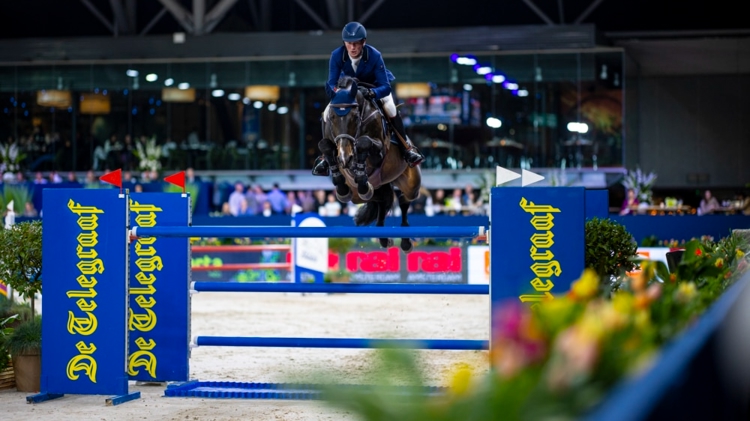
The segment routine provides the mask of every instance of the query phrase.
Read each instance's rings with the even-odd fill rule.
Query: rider
[[[357,78],[361,82],[376,86],[371,89],[360,88],[366,98],[380,100],[384,110],[389,118],[391,126],[403,140],[396,143],[400,148],[405,161],[412,167],[419,165],[425,158],[412,143],[406,134],[402,119],[395,105],[391,92],[390,82],[395,79],[392,73],[386,69],[381,53],[373,47],[366,44],[366,28],[358,22],[350,22],[343,28],[342,37],[344,45],[334,50],[331,55],[329,67],[329,75],[326,90],[329,97],[333,98],[337,89],[336,85],[339,78],[342,74]],[[322,155],[316,159],[313,169],[313,175],[329,176],[329,166]]]

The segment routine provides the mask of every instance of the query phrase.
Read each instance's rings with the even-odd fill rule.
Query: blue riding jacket
[[[333,98],[335,94],[335,88],[341,75],[346,75],[352,77],[356,77],[359,81],[371,84],[375,86],[374,91],[377,99],[381,99],[389,95],[392,89],[390,83],[396,78],[385,66],[381,53],[372,46],[365,44],[363,48],[362,57],[360,61],[356,73],[354,70],[346,48],[342,46],[334,50],[331,55],[329,66],[329,73],[328,80],[326,84],[326,91],[329,97]]]

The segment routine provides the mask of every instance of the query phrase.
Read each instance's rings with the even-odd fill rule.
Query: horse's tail
[[[393,206],[394,200],[394,193],[389,183],[377,189],[373,198],[358,209],[354,217],[355,226],[366,226],[377,220],[380,206],[384,206],[387,214]]]

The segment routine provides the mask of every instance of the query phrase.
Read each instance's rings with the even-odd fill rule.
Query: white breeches
[[[388,95],[380,100],[384,110],[388,117],[395,117],[397,113],[397,109],[395,103],[391,94]],[[328,122],[328,118],[330,103],[329,103],[324,111],[323,116],[324,121]]]

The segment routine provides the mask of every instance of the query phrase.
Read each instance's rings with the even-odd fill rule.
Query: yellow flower
[[[451,375],[451,379],[449,384],[451,393],[457,396],[460,396],[466,394],[470,388],[472,377],[472,372],[470,366],[465,363],[460,363],[455,366]]]
[[[576,299],[589,299],[596,295],[598,290],[599,282],[598,276],[594,270],[587,268],[583,272],[580,278],[572,284],[571,291]]]
[[[612,298],[612,304],[615,310],[623,314],[628,314],[632,313],[634,306],[634,298],[631,294],[623,292],[619,292],[614,294]]]
[[[718,268],[722,268],[724,264],[724,262],[723,258],[718,258],[715,262],[715,266]]]
[[[743,257],[744,257],[745,254],[740,248],[736,249],[736,257],[739,259]]]
[[[580,338],[584,338],[598,342],[604,335],[605,331],[603,322],[597,311],[587,311],[578,323],[578,330]]]
[[[642,330],[648,328],[650,324],[650,313],[649,309],[645,309],[638,311],[635,315],[634,321],[637,328]]]
[[[610,303],[601,307],[600,318],[604,327],[608,330],[615,330],[623,327],[627,322],[627,316],[623,313],[619,311]]]
[[[675,300],[684,304],[689,302],[697,293],[696,285],[692,282],[684,282],[679,284],[677,289],[675,292]]]

